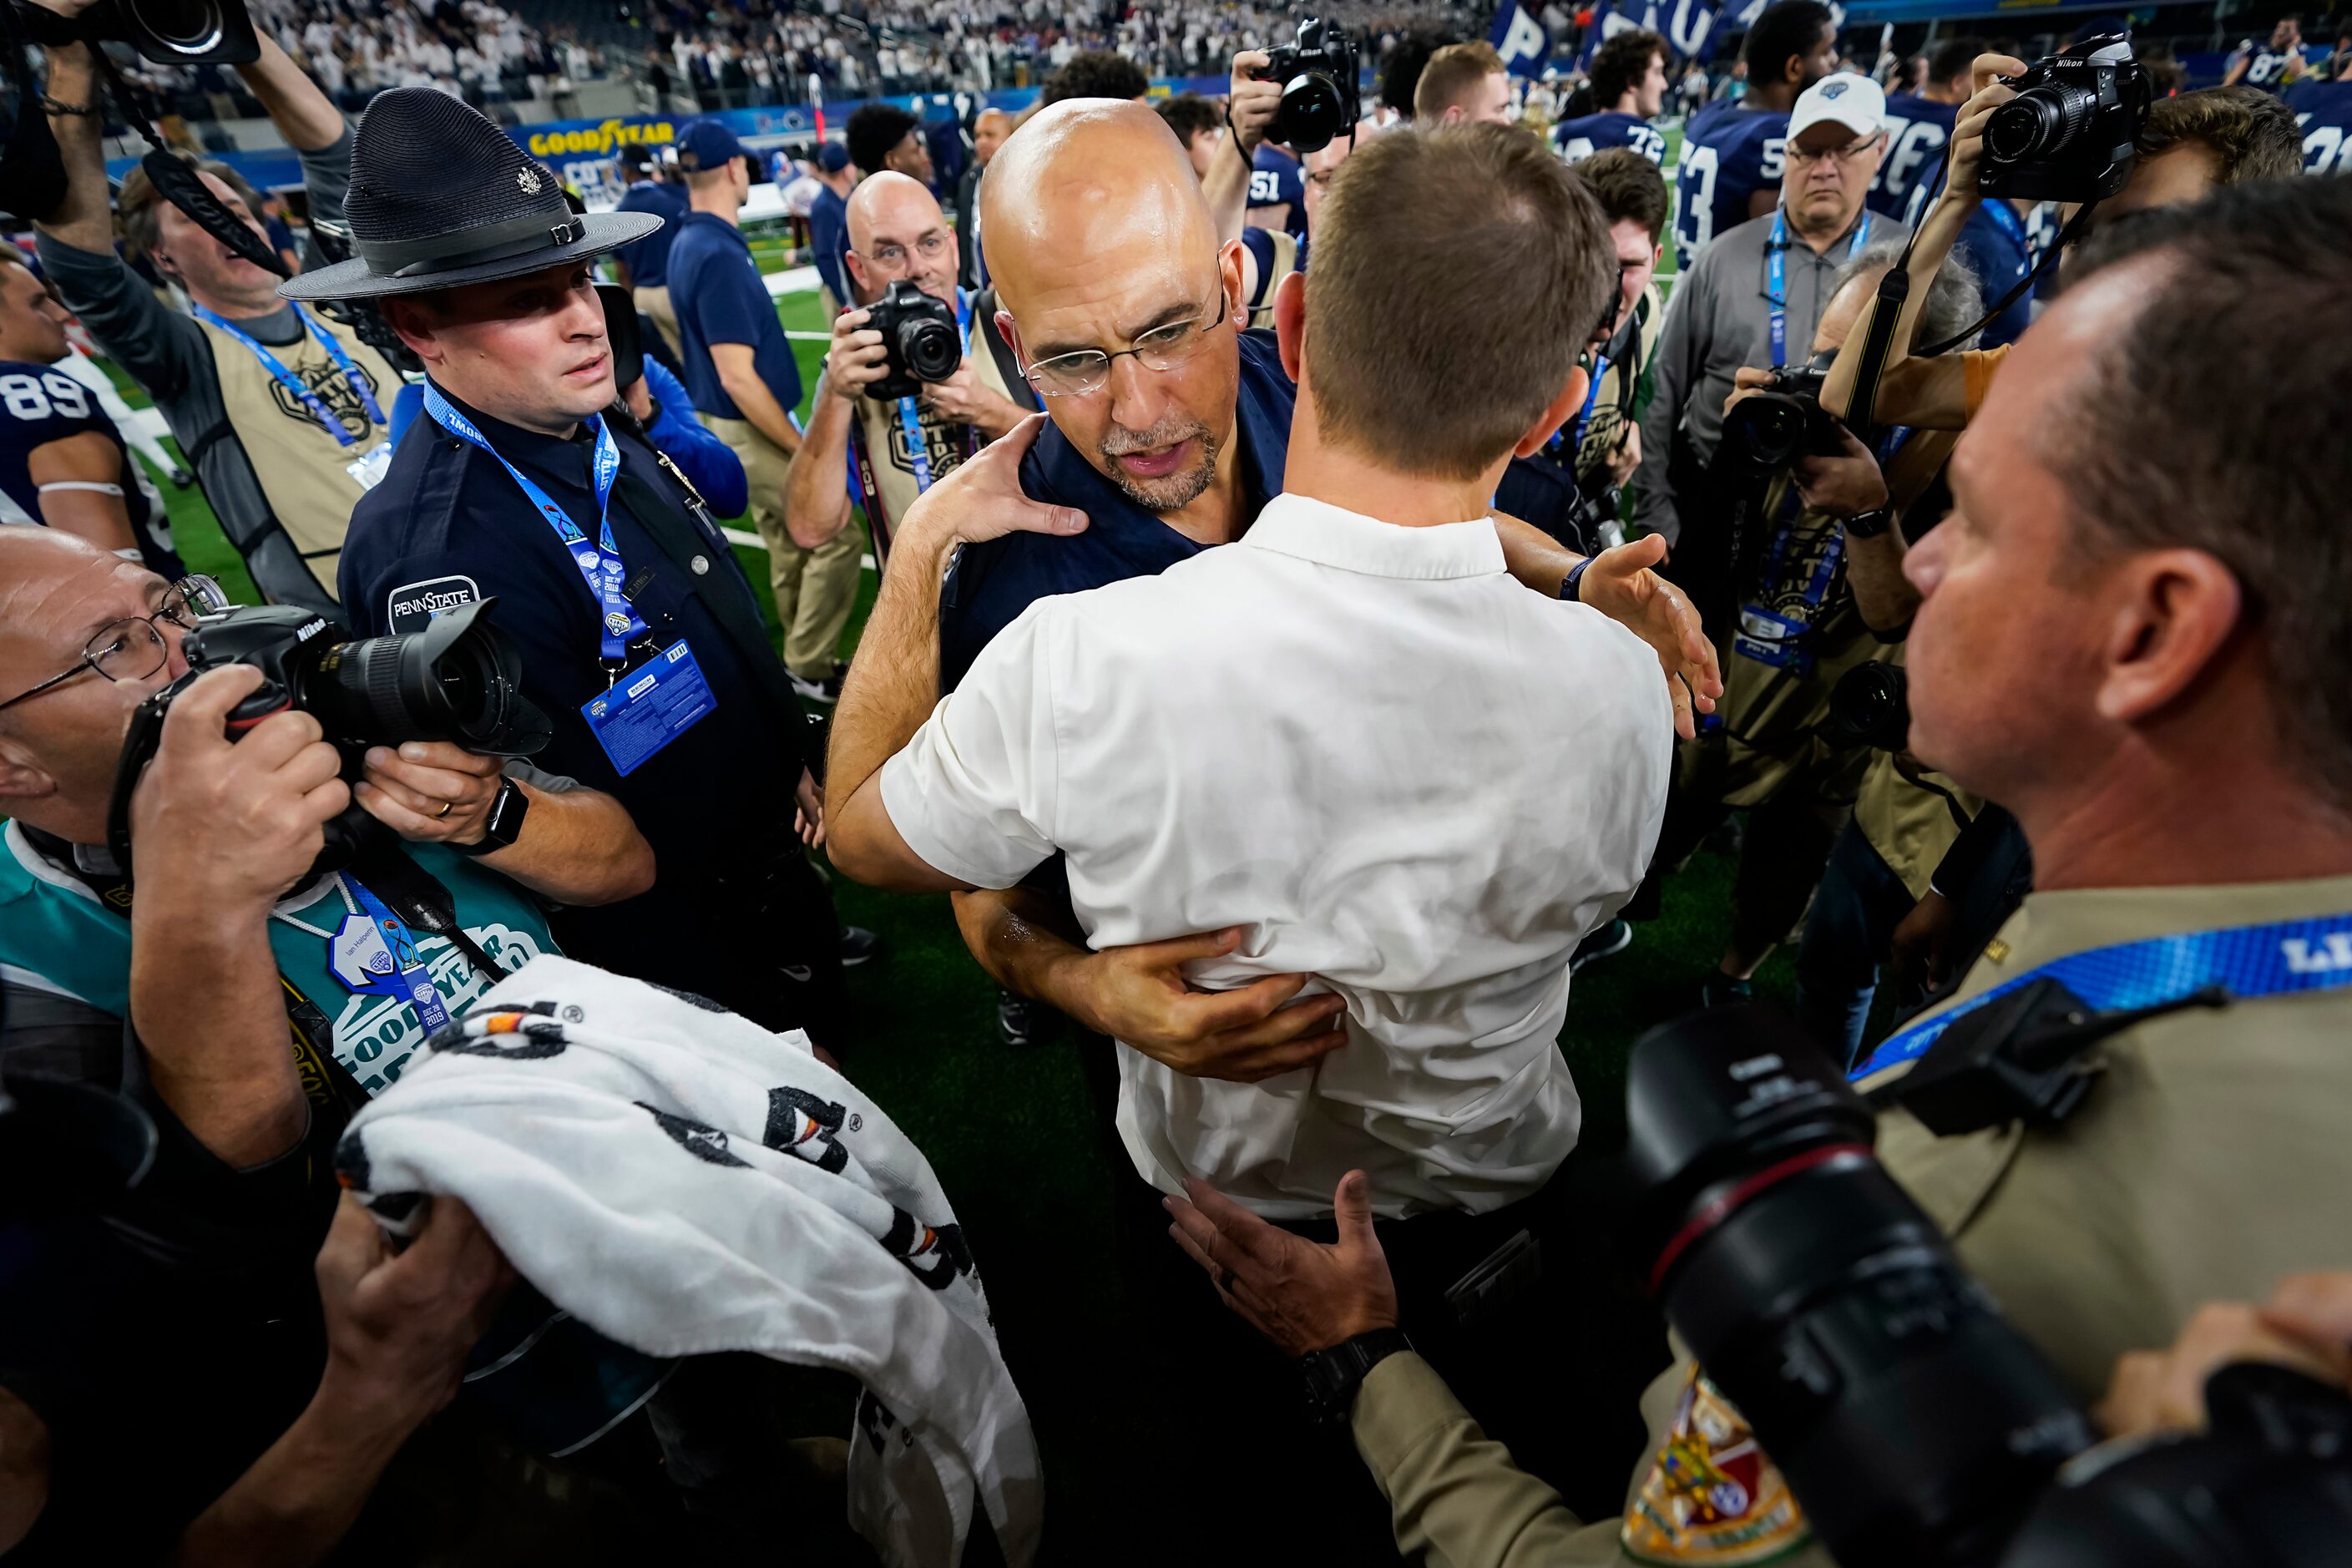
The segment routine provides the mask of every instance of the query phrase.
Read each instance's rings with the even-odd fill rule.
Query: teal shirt
[[[12,821],[0,833],[0,978],[9,984],[63,994],[115,1016],[127,1016],[131,931],[126,913],[108,909],[84,883],[42,858]],[[299,889],[273,910],[268,936],[281,973],[325,1013],[332,1023],[334,1057],[372,1097],[399,1078],[425,1035],[408,1000],[350,993],[328,969],[328,942],[348,911],[337,879],[329,876]],[[543,952],[558,952],[542,912],[520,887],[436,845],[408,844],[409,856],[450,890],[458,921],[488,956],[509,973]],[[453,1016],[491,985],[448,938],[418,932],[417,950]]]

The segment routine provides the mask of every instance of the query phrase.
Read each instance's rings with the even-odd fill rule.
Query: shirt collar
[[[579,482],[573,472],[590,444],[583,424],[567,439],[520,427],[481,411],[435,381],[434,385],[456,410],[470,420],[498,454],[511,462],[540,467],[552,466],[572,482]],[[451,438],[436,428],[436,434],[445,439]]]
[[[1491,517],[1425,527],[1404,527],[1370,518],[1293,492],[1269,500],[1241,543],[1361,574],[1407,580],[1441,580],[1500,574],[1506,569],[1499,536]]]

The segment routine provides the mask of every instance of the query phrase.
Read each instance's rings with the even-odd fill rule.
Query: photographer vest
[[[263,345],[337,422],[348,443],[325,428],[309,401],[299,396],[245,343],[212,321],[197,320],[212,353],[226,419],[197,439],[186,455],[193,468],[214,442],[231,435],[243,447],[269,509],[328,595],[335,595],[340,555],[352,508],[383,473],[389,456],[389,412],[404,378],[351,328],[314,310],[304,310],[307,319],[332,338],[367,387],[384,422],[371,419],[366,405],[315,333],[309,331],[295,343]]]

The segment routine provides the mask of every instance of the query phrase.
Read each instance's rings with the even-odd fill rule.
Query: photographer
[[[2138,212],[2200,201],[2216,190],[2254,182],[2293,179],[2303,172],[2301,137],[2293,113],[2271,95],[2252,88],[2215,88],[2157,100],[2137,133],[2134,163],[2121,190],[2096,209],[2102,224]],[[1872,410],[1876,423],[1937,429],[1963,429],[2010,351],[2006,345],[1948,355],[1912,357],[1916,334],[1916,304],[1899,316]],[[1987,54],[1975,64],[1976,92],[1964,108],[1951,138],[1949,168],[1942,193],[1922,225],[1907,268],[1915,301],[1978,216],[1986,127],[1996,110],[2016,97],[2016,89],[2000,78],[2022,76],[2029,67],[2016,58]],[[1850,405],[1867,331],[1856,331],[1821,394],[1823,406],[1842,415]]]
[[[1927,1035],[1978,1018],[1981,1045],[2009,1061],[2029,1034],[2089,1081],[2073,1109],[1937,1138],[1909,1110],[1888,1109],[1877,1123],[1878,1159],[1951,1237],[1959,1259],[2081,1401],[2097,1396],[2125,1352],[2173,1341],[2206,1302],[2242,1300],[2294,1269],[2342,1263],[2341,1190],[2352,1173],[2339,1108],[2352,1083],[2352,968],[2335,960],[2352,938],[2352,716],[2335,672],[2352,653],[2352,560],[2331,502],[2352,485],[2352,449],[2335,438],[2328,388],[2343,374],[2341,344],[2312,353],[2308,322],[2352,289],[2352,188],[2306,180],[2242,186],[2093,246],[2092,266],[2021,339],[1951,465],[1955,513],[1911,550],[1905,568],[1923,597],[1909,643],[1914,749],[1968,787],[2011,805],[2033,845],[2038,887],[1946,1003],[1880,1048],[1858,1086],[1899,1096]],[[1768,1535],[1798,1564],[1826,1562],[1801,1512],[1744,1419],[1684,1362],[1644,1397],[1655,1458],[1640,1466],[1627,1519],[1580,1529],[1548,1490],[1516,1470],[1421,1362],[1384,1332],[1402,1321],[1349,1176],[1340,1186],[1341,1245],[1312,1247],[1195,1190],[1176,1214],[1189,1246],[1249,1319],[1294,1355],[1355,1341],[1365,1349],[1351,1417],[1360,1450],[1383,1483],[1404,1546],[1463,1565],[1695,1560]],[[2037,977],[2068,988],[2006,1021],[1981,1005]],[[1749,1482],[1711,1500],[1691,1479],[1738,1455]],[[2126,1362],[2109,1408],[2126,1427],[2143,1378]],[[2275,483],[2278,451],[2297,453],[2297,483]]]
[[[1787,121],[1787,177],[1778,206],[1720,235],[1674,289],[1655,361],[1655,393],[1642,423],[1642,460],[1635,522],[1678,546],[1692,510],[1706,504],[1706,472],[1720,438],[1724,406],[1741,367],[1793,364],[1812,336],[1834,274],[1873,239],[1904,234],[1903,225],[1867,213],[1864,202],[1885,150],[1884,98],[1868,79],[1843,73],[1822,79],[1802,93]]]
[[[0,1382],[34,1407],[54,1442],[48,1529],[75,1540],[177,1530],[316,1399],[306,1487],[356,1506],[397,1441],[451,1392],[438,1380],[320,1378],[310,1266],[334,1200],[327,1155],[349,1111],[397,1079],[426,1033],[428,1005],[341,956],[354,905],[391,910],[411,972],[430,979],[436,1017],[459,1010],[501,975],[555,946],[534,897],[587,901],[625,897],[651,881],[652,857],[615,801],[518,766],[528,817],[509,847],[484,844],[498,763],[436,742],[372,753],[353,791],[338,778],[342,761],[309,712],[277,712],[231,743],[226,716],[260,680],[245,667],[209,672],[174,701],[131,812],[136,889],[107,849],[107,816],[128,716],[146,696],[186,670],[180,646],[193,615],[184,595],[137,566],[48,531],[0,530],[0,577],[10,595],[0,637],[0,804],[11,817],[0,842],[0,960],[16,988],[0,1057],[140,1100],[158,1122],[162,1143],[150,1178],[59,1258],[54,1289],[105,1324],[168,1291],[207,1352],[195,1359],[145,1333],[110,1346],[88,1324],[37,1352],[13,1331]],[[363,860],[367,870],[311,875],[325,824],[353,800],[411,844]],[[439,1319],[394,1329],[383,1354],[463,1353],[472,1340],[460,1300]],[[128,1454],[173,1453],[126,1519],[101,1476]],[[346,1269],[327,1289],[328,1342],[380,1368],[379,1356],[343,1339],[369,1312],[351,1296]],[[439,1279],[430,1255],[406,1276]],[[12,1330],[30,1306],[10,1302]]]
[[[607,907],[562,913],[564,945],[573,957],[717,1000],[774,1030],[803,1026],[829,1047],[844,1027],[843,933],[793,826],[794,802],[814,831],[821,815],[808,763],[808,726],[733,553],[705,507],[656,449],[615,416],[612,347],[589,262],[656,222],[646,215],[572,215],[550,172],[486,119],[429,89],[398,89],[376,98],[355,142],[352,226],[360,258],[284,285],[297,298],[373,298],[428,369],[425,410],[439,428],[410,432],[380,493],[357,511],[342,580],[351,619],[361,633],[414,632],[440,612],[497,596],[499,627],[522,656],[521,691],[555,726],[544,762],[621,800],[657,855],[661,878],[651,891]],[[722,227],[749,288],[760,287],[730,224],[702,212],[671,254],[675,280],[698,227]],[[486,263],[474,258],[499,232],[527,247]],[[387,276],[373,258],[404,258]]]
[[[62,299],[115,363],[140,384],[162,412],[227,536],[267,599],[332,612],[339,556],[353,506],[383,476],[390,456],[389,413],[402,379],[397,366],[363,342],[354,328],[278,300],[276,276],[235,254],[159,193],[142,169],[126,177],[117,214],[110,214],[100,132],[103,114],[87,43],[49,47],[46,108],[68,177],[65,204],[37,224],[39,262]],[[236,69],[301,160],[311,222],[341,223],[349,180],[350,132],[339,110],[266,34],[257,61]],[[199,165],[205,185],[267,242],[256,196],[225,167]],[[129,250],[187,293],[194,318],[174,312],[114,251],[117,215]],[[87,0],[49,0],[59,15],[82,15]]]
[[[807,428],[784,491],[784,522],[795,546],[819,551],[850,529],[853,502],[864,508],[877,563],[886,564],[892,531],[923,492],[982,447],[1010,431],[1027,412],[1007,396],[1003,371],[953,275],[957,258],[954,238],[936,197],[908,176],[886,172],[863,181],[849,201],[847,267],[854,293],[852,307],[838,315]],[[883,401],[867,391],[891,375],[911,375],[870,321],[874,306],[902,280],[952,311],[963,357],[950,378],[921,383],[918,392]]]

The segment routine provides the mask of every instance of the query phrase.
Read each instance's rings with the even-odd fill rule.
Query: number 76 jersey
[[[1788,116],[1777,110],[1746,110],[1728,104],[1710,106],[1694,118],[1686,129],[1677,175],[1675,233],[1678,267],[1687,271],[1718,234],[1748,220],[1750,197],[1757,190],[1777,191],[1782,181]]]

